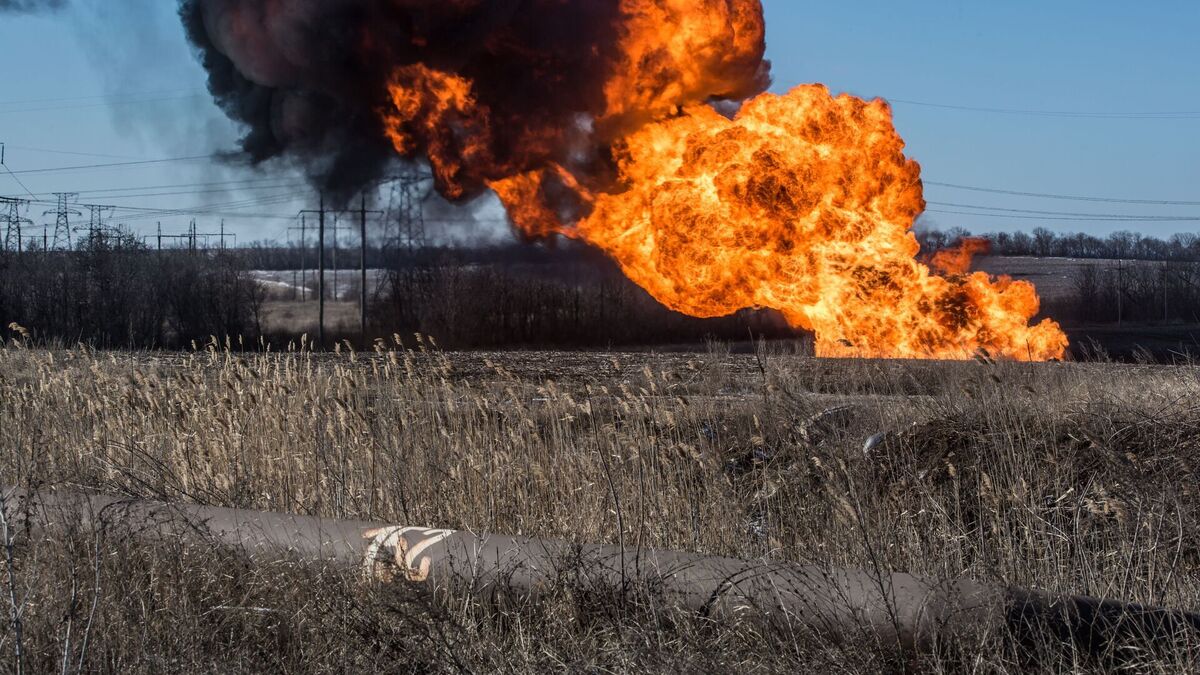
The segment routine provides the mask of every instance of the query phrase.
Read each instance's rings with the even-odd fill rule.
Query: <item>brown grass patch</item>
[[[1197,488],[1200,384],[1196,369],[1092,364],[916,363],[818,360],[785,355],[453,354],[380,343],[375,353],[238,354],[215,347],[183,355],[0,349],[0,476],[22,485],[60,484],[107,492],[236,507],[655,547],[980,579],[1194,609],[1200,599],[1200,538]],[[48,542],[18,534],[15,560],[28,668],[58,669],[63,659],[99,670],[497,670],[688,671],[702,669],[761,671],[820,667],[852,672],[894,667],[877,648],[778,643],[654,609],[590,602],[568,589],[536,611],[495,614],[467,606],[444,608],[395,591],[367,593],[353,578],[311,567],[251,568],[230,554],[91,539]],[[924,670],[1006,672],[1028,665],[1013,651],[982,647],[919,664]],[[1168,672],[1182,665],[1169,659],[1133,665]],[[0,654],[12,655],[12,630],[0,636]],[[92,625],[86,654],[79,639],[83,625]]]

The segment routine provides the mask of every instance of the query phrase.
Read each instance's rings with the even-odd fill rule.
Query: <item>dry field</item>
[[[274,335],[291,335],[296,336],[306,333],[316,335],[318,320],[318,304],[314,301],[278,300],[269,300],[264,303],[261,318],[261,325],[264,333]],[[330,334],[356,334],[359,328],[359,309],[357,303],[345,302],[326,302],[325,327]]]
[[[1188,608],[1200,607],[1199,369],[1098,364],[935,363],[819,360],[795,355],[542,353],[460,354],[380,343],[375,353],[238,354],[219,344],[184,356],[30,349],[14,343],[0,350],[0,481],[28,486],[55,485],[196,503],[686,550],[987,580]],[[353,575],[302,564],[255,566],[228,552],[84,533],[52,540],[18,531],[8,551],[3,613],[12,601],[21,608],[19,638],[27,671],[216,672],[386,671],[807,672],[1092,670],[1099,663],[1039,661],[985,634],[978,644],[899,662],[881,645],[775,640],[660,609],[649,598],[603,599],[564,582],[540,605],[507,612],[470,603],[435,604],[400,587],[367,587]],[[1197,656],[1177,653],[1125,662],[1134,671],[1177,672]],[[0,664],[14,669],[18,635],[11,624],[0,636]]]

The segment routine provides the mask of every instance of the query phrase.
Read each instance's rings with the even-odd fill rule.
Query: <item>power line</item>
[[[100,165],[80,165],[69,167],[57,167],[51,168],[29,169],[11,173],[27,174],[36,173],[58,173],[72,171],[79,171],[79,169],[109,168],[118,167],[127,167],[147,165],[159,165],[170,162],[194,162],[206,160],[215,160],[227,155],[219,153],[208,155],[195,155],[188,157],[164,157],[160,160],[140,160],[132,162],[111,162]]]
[[[80,195],[108,195],[113,193],[130,192],[144,190],[163,190],[177,188],[207,188],[211,186],[224,186],[227,190],[246,189],[256,189],[278,187],[274,185],[264,185],[264,183],[275,183],[288,177],[285,176],[277,176],[223,181],[182,183],[153,185],[144,185],[114,188],[100,188],[89,190],[79,190]],[[52,192],[34,193],[43,196],[54,194]],[[124,197],[129,195],[116,195],[108,198]]]
[[[1023,209],[950,202],[930,201],[930,205],[964,210],[928,209],[927,213],[934,213],[1033,220],[1092,221],[1113,222],[1200,222],[1200,216],[1149,215],[1077,212]],[[109,200],[219,193],[240,189],[264,190],[302,188],[306,184],[299,182],[279,182],[279,176],[250,179],[99,189],[84,192],[91,195],[106,195]],[[201,215],[282,220],[290,220],[290,217],[259,213],[233,213],[229,212],[259,206],[276,205],[303,198],[303,193],[290,192],[188,209],[176,209],[113,205],[117,210],[130,214],[125,220],[151,219],[163,216],[190,216]],[[1126,199],[1020,191],[924,180],[925,185],[978,192],[1026,197],[1090,202],[1171,206],[1200,206],[1200,201],[1133,199]],[[15,171],[5,165],[0,165],[38,203],[56,204],[54,201],[42,200],[21,181],[17,174],[31,174],[214,159],[221,154],[154,159]],[[443,223],[470,222],[508,222],[504,219],[456,218],[442,218],[429,221]],[[140,190],[167,190],[192,187],[203,189],[156,192],[136,192]],[[217,186],[232,186],[227,188],[207,189]]]
[[[926,209],[925,213],[949,214],[982,217],[1001,218],[1013,220],[1058,221],[1099,222],[1147,222],[1142,219],[1107,218],[1072,217],[1056,216],[1042,216],[994,213],[986,213],[937,209]],[[1200,218],[1179,218],[1172,222],[1200,222]]]
[[[199,215],[286,220],[292,218],[273,214],[230,213],[234,211],[253,207],[276,205],[306,197],[306,191],[295,192],[292,188],[305,188],[306,183],[250,184],[247,189],[263,190],[284,189],[285,192],[241,200],[206,205],[193,208],[171,208],[110,204],[115,210],[131,214],[122,220],[133,221],[168,216],[194,216]],[[1022,209],[950,202],[928,201],[928,205],[973,210],[967,211],[931,208],[925,211],[931,213],[1016,218],[1035,220],[1057,220],[1123,222],[1200,222],[1200,216],[1175,216],[1074,212]],[[225,193],[226,189],[209,189],[115,195],[109,195],[107,199],[120,199],[216,193]],[[440,224],[469,223],[506,223],[504,218],[444,217],[429,219],[425,222]],[[31,195],[34,203],[51,205],[56,202]]]
[[[257,183],[280,181],[283,177],[264,177],[258,178],[208,182],[182,183],[160,185],[138,186],[119,188],[106,188],[81,191],[81,194],[88,194],[122,192],[137,190],[152,190],[197,187],[224,186],[237,186],[254,187]]]
[[[257,190],[306,187],[308,183],[300,182],[285,183],[254,185],[247,186],[240,188],[235,187],[215,188],[196,190],[174,191],[143,193],[106,195],[105,199],[123,199],[168,196],[174,196],[208,194],[220,194],[242,189]]]
[[[1067,216],[1111,220],[1146,221],[1200,221],[1200,216],[1175,216],[1091,213],[1051,211],[998,207],[931,201],[926,202],[933,205],[956,208],[977,209],[1010,213],[1030,214],[1052,216]]]
[[[1154,205],[1200,206],[1200,201],[1159,200],[1111,198],[1088,196],[1082,196],[1009,190],[923,180],[924,185],[935,186],[963,190],[988,193],[1061,200],[1129,204]]]
[[[24,105],[42,103],[67,102],[92,100],[107,99],[113,96],[108,94],[97,94],[92,96],[27,99],[0,101],[0,106],[13,105]],[[184,89],[161,90],[137,92],[121,92],[120,96],[124,98],[152,96],[160,96],[169,94],[192,93],[202,93],[203,89],[188,88]]]
[[[1099,119],[1200,119],[1200,111],[1133,112],[1054,111],[1050,110],[1016,109],[989,107],[981,107],[936,103],[895,98],[886,98],[889,103],[968,112],[978,112],[1009,115],[1064,118]]]
[[[36,195],[30,191],[28,187],[14,174],[11,168],[7,166],[5,159],[5,150],[6,144],[0,142],[0,167],[3,167],[8,174],[12,177],[14,181],[32,197],[36,199]]]
[[[14,109],[0,109],[0,115],[9,114],[43,112],[64,110],[91,109],[105,107],[131,105],[140,105],[150,103],[168,102],[190,100],[207,97],[198,93],[186,96],[152,98],[133,100],[114,100],[100,103],[65,106],[56,106]]]
[[[128,212],[135,215],[120,218],[124,221],[133,221],[164,216],[223,216],[239,218],[260,218],[286,220],[291,220],[291,217],[269,214],[230,213],[219,209],[237,209],[283,204],[304,196],[305,194],[290,192],[247,200],[220,203],[192,209],[173,209],[112,205],[105,205],[122,212]],[[33,203],[49,205],[57,204],[57,201],[34,199]]]
[[[246,190],[253,190],[253,191],[284,188],[298,188],[308,185],[302,182],[292,182],[290,183],[253,184],[241,186],[231,186],[190,190],[119,194],[105,193],[91,193],[83,191],[77,192],[82,196],[111,200],[152,197],[197,195],[208,194],[223,194]],[[29,193],[32,198],[36,199],[55,193]]]
[[[221,206],[248,203],[256,203],[264,201],[264,197],[258,197],[248,200],[241,200],[216,204],[210,204],[206,207]],[[155,207],[145,207],[119,206],[113,205],[119,209],[139,209],[147,211],[158,211],[162,209]],[[40,204],[51,204],[56,202],[43,198],[36,198],[28,201]],[[277,198],[290,197],[294,194],[289,192],[276,195],[272,195],[266,200],[273,200]],[[265,188],[269,188],[273,186],[262,186]],[[50,194],[57,195],[57,193],[51,193]]]
[[[36,199],[36,195],[29,190],[29,189],[11,169],[5,164],[0,164],[13,179],[27,194]]]
[[[78,152],[14,145],[9,144],[8,148],[18,149],[32,152],[74,156],[91,157],[115,159],[144,159],[143,157],[139,157],[124,155],[117,155],[96,153]]]
[[[3,165],[3,167],[7,172],[20,187],[28,194],[32,197],[37,197],[29,189],[20,179],[7,165]]]
[[[143,207],[121,206],[115,206],[116,210],[132,212],[140,215],[122,220],[152,219],[161,216],[190,216],[195,215],[224,216],[240,218],[255,218],[285,220],[292,220],[292,216],[284,216],[272,214],[256,214],[230,213],[219,209],[230,209],[235,211],[244,208],[282,204],[306,196],[302,193],[289,192],[281,194],[255,199],[212,205],[208,208],[186,209],[159,209]]]

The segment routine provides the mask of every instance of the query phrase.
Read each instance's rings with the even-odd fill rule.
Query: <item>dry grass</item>
[[[452,354],[380,344],[375,353],[237,354],[217,345],[184,356],[9,348],[0,350],[0,476],[23,485],[61,484],[108,492],[227,506],[700,551],[725,555],[904,570],[945,578],[962,576],[1188,608],[1200,606],[1200,500],[1197,493],[1200,382],[1196,368],[1076,364],[913,363],[818,360],[790,355]],[[403,591],[367,593],[354,579],[309,566],[252,567],[229,554],[81,535],[58,544],[16,539],[16,588],[28,596],[22,621],[26,666],[36,672],[81,662],[87,670],[159,671],[488,670],[689,671],[711,669],[757,672],[820,668],[860,673],[901,666],[870,645],[836,648],[814,643],[781,644],[642,606],[605,603],[568,589],[536,611],[509,613],[434,606]],[[916,664],[931,671],[1011,672],[1029,666],[1020,653],[983,646]],[[1179,656],[1124,665],[1164,673],[1179,668]],[[15,639],[12,629],[0,636],[0,653],[12,655]],[[1095,665],[1053,661],[1047,670]]]
[[[318,317],[318,304],[314,301],[303,301],[274,298],[266,301],[262,307],[261,326],[264,335],[286,335],[293,336],[305,333],[315,335],[317,331]],[[351,334],[357,332],[359,325],[359,310],[356,302],[328,301],[326,305],[326,330],[332,333],[344,333]]]

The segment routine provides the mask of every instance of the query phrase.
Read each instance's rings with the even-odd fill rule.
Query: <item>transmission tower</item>
[[[28,200],[23,200],[11,198],[0,198],[0,216],[6,223],[3,245],[3,250],[21,252],[23,247],[22,224],[32,225],[33,221],[20,215],[21,209],[29,204]]]
[[[72,246],[70,218],[71,215],[82,217],[82,213],[77,210],[70,208],[70,204],[78,197],[78,193],[54,193],[58,203],[57,209],[47,211],[42,215],[56,215],[56,220],[53,241],[53,250],[70,250]]]
[[[389,200],[389,209],[398,227],[396,246],[402,250],[411,258],[414,253],[424,248],[427,243],[425,225],[423,214],[423,202],[429,191],[429,182],[432,176],[416,167],[411,167],[395,177],[392,182]]]
[[[83,205],[89,210],[89,217],[88,232],[89,240],[93,243],[99,243],[101,239],[111,233],[111,228],[106,227],[105,218],[105,213],[113,211],[114,207],[110,206],[96,205]]]

